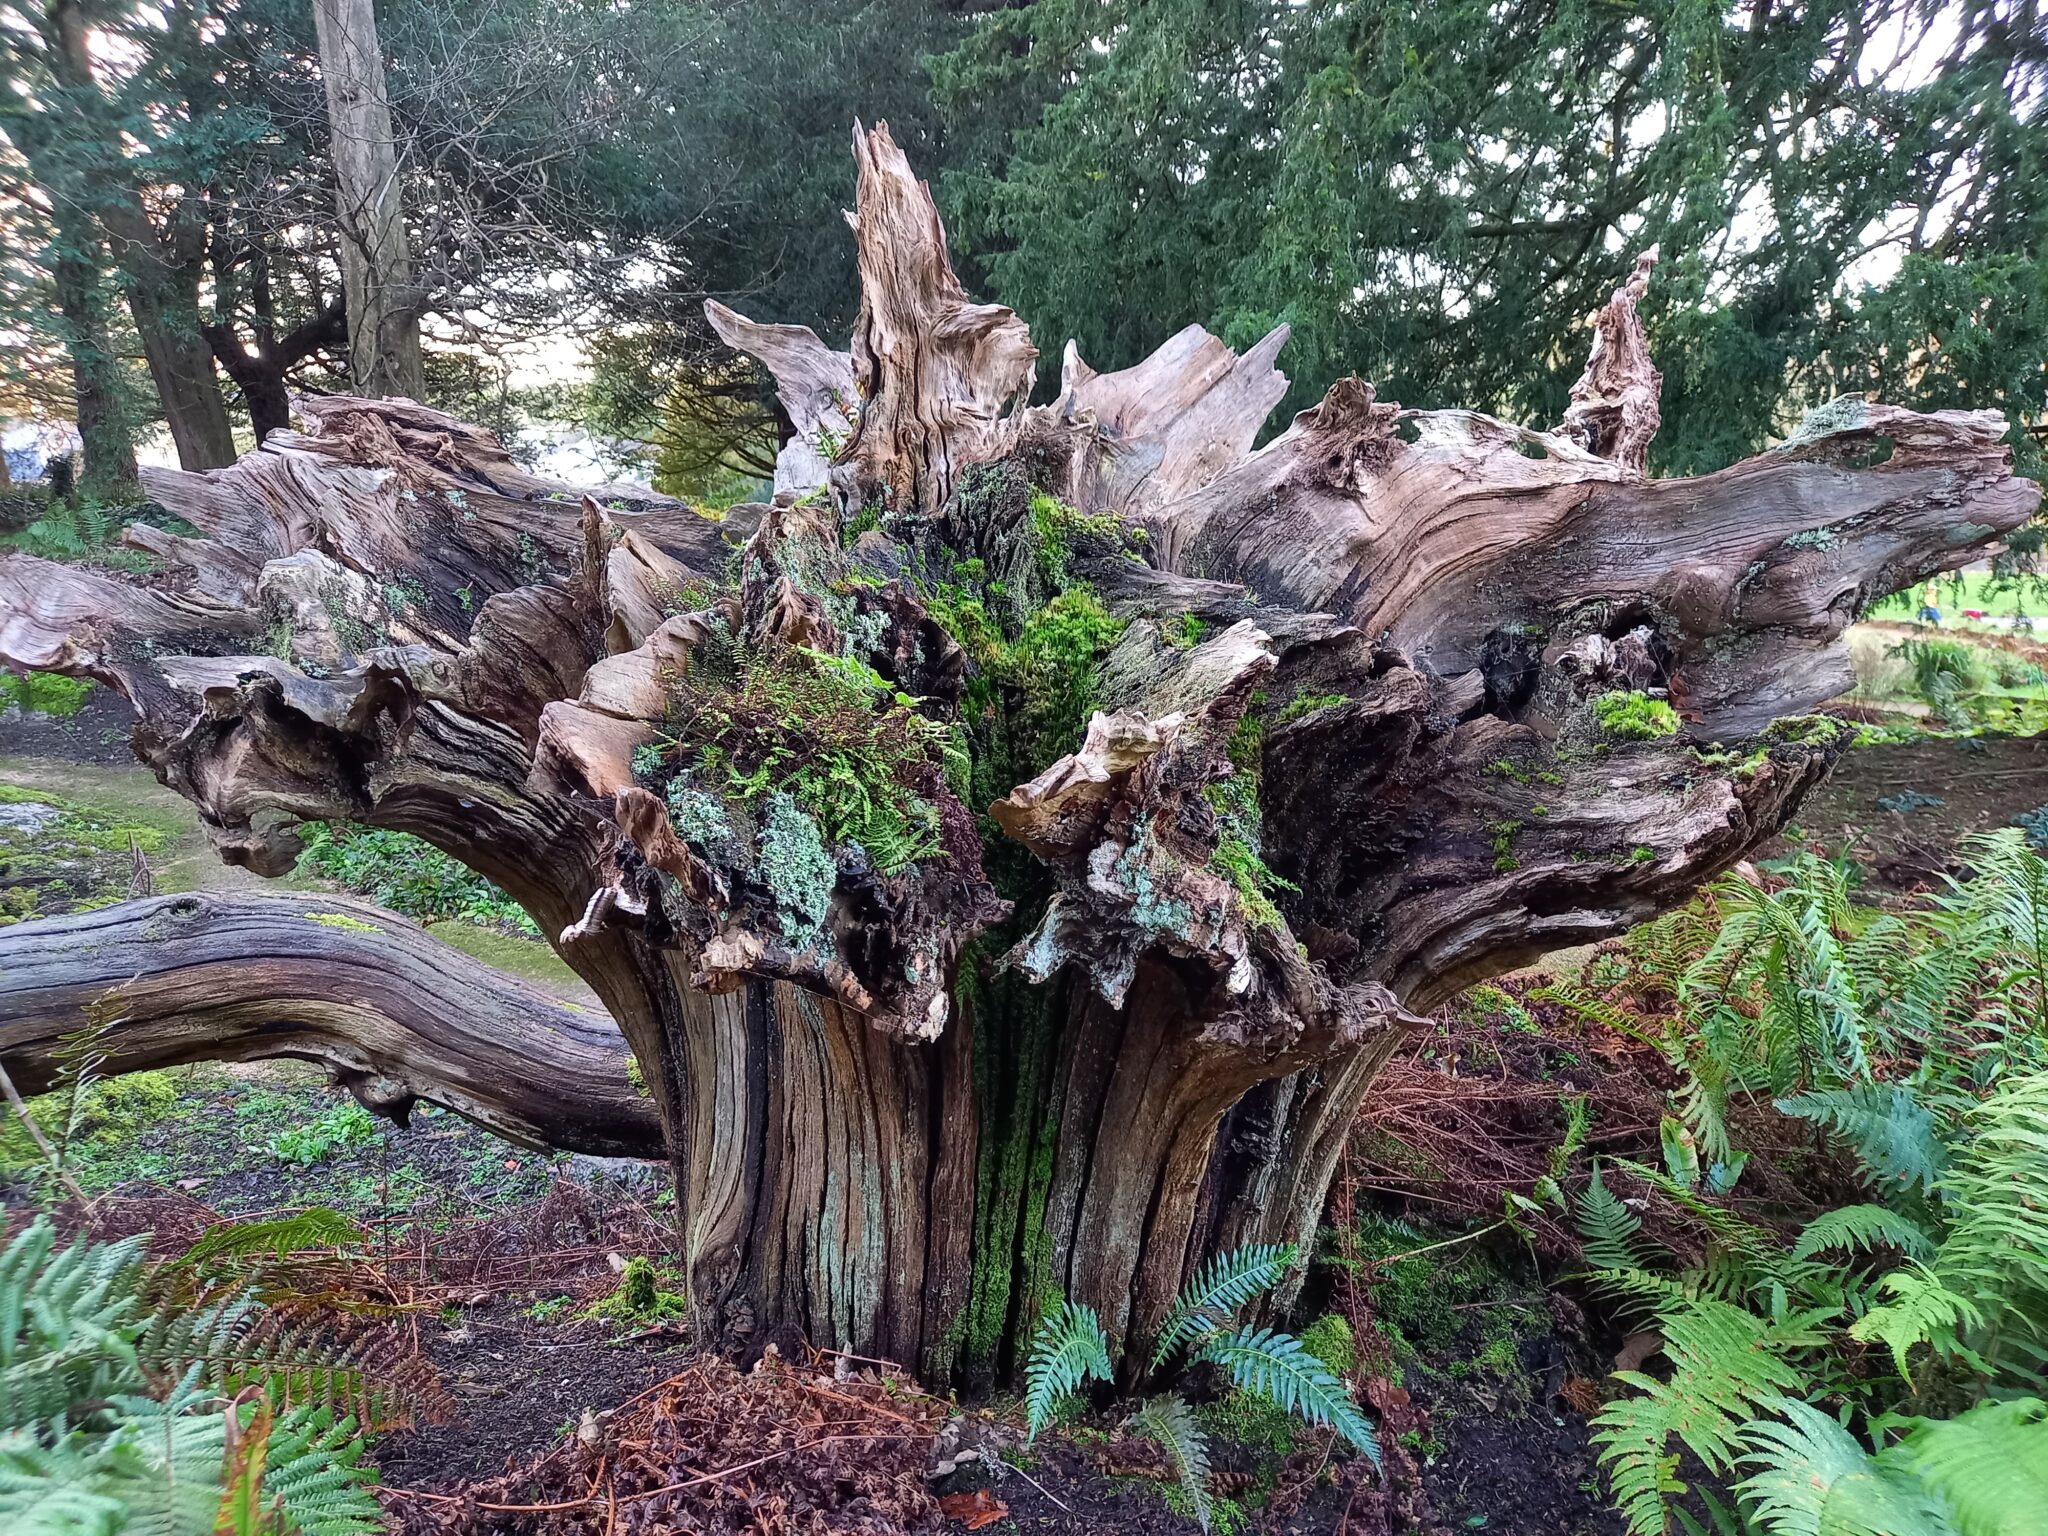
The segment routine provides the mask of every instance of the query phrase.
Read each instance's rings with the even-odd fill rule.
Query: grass
[[[544,1195],[566,1162],[564,1156],[523,1149],[432,1105],[418,1105],[406,1129],[384,1122],[327,1086],[320,1070],[297,1063],[270,1063],[255,1067],[199,1066],[125,1075],[89,1083],[79,1095],[79,1115],[71,1119],[69,1095],[55,1091],[29,1101],[38,1125],[55,1141],[72,1125],[65,1165],[90,1196],[140,1181],[179,1185],[226,1216],[322,1204],[357,1219],[409,1213],[440,1227]],[[41,1200],[58,1193],[24,1128],[10,1115],[0,1123],[0,1192]]]
[[[25,714],[36,714],[58,719],[67,719],[75,715],[85,706],[92,687],[91,681],[45,672],[31,672],[22,674],[0,673],[0,710],[12,706]]]
[[[158,821],[124,818],[51,791],[0,784],[0,925],[101,907],[125,896],[133,871],[131,845],[147,855],[163,853],[175,840]]]
[[[539,936],[531,918],[499,887],[420,839],[404,833],[358,827],[349,823],[310,823],[300,869],[322,875],[392,911],[422,922],[457,920],[499,930]]]

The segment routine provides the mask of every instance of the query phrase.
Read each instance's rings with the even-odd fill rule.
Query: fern
[[[1923,1260],[1933,1257],[1934,1243],[1924,1228],[1910,1219],[1880,1205],[1861,1204],[1829,1210],[1807,1224],[1793,1247],[1792,1258],[1803,1261],[1825,1251],[1869,1252],[1881,1245],[1891,1246],[1910,1258]]]
[[[1632,1243],[1641,1227],[1641,1220],[1606,1187],[1596,1160],[1586,1190],[1579,1200],[1576,1218],[1583,1241],[1583,1249],[1588,1265],[1597,1270],[1625,1271],[1644,1267]]]
[[[364,1233],[354,1221],[326,1207],[313,1207],[280,1218],[218,1225],[203,1235],[182,1255],[181,1262],[203,1268],[215,1266],[222,1261],[256,1257],[283,1258],[306,1250],[351,1247],[363,1241]]]
[[[1879,1460],[1908,1470],[1945,1505],[1950,1525],[1963,1536],[2026,1536],[2041,1529],[2048,1509],[2048,1404],[2034,1397],[1979,1405],[1949,1420],[1921,1420],[1900,1444],[1883,1452]]]
[[[1826,1126],[1853,1149],[1873,1182],[1881,1188],[1931,1193],[1947,1164],[1947,1152],[1933,1114],[1905,1084],[1861,1084],[1815,1091],[1778,1100],[1776,1106],[1780,1113]]]
[[[1094,1309],[1070,1301],[1045,1315],[1034,1339],[1026,1369],[1027,1441],[1035,1438],[1063,1404],[1087,1379],[1108,1380],[1111,1374],[1107,1340]]]
[[[1160,1443],[1166,1450],[1203,1532],[1210,1530],[1211,1502],[1207,1484],[1210,1473],[1207,1440],[1187,1403],[1177,1395],[1169,1394],[1150,1400],[1131,1418],[1132,1425]]]
[[[1932,1536],[1944,1529],[1942,1506],[1912,1475],[1874,1458],[1837,1420],[1805,1403],[1784,1397],[1770,1405],[1785,1421],[1763,1420],[1752,1425],[1744,1436],[1746,1451],[1738,1460],[1759,1469],[1738,1485],[1759,1523],[1774,1536],[1901,1536],[1922,1532]]]
[[[1239,1308],[1279,1283],[1294,1263],[1298,1252],[1292,1244],[1254,1245],[1216,1256],[1182,1292],[1164,1326],[1151,1363],[1156,1370],[1180,1348],[1224,1326]]]
[[[242,1504],[223,1505],[230,1394],[237,1427],[268,1418],[258,1467],[253,1446],[244,1442],[233,1485],[247,1492],[261,1484],[291,1527],[310,1536],[363,1536],[382,1527],[355,1422],[317,1407],[299,1407],[271,1419],[273,1399],[244,1385],[251,1376],[268,1381],[269,1371],[232,1370],[233,1395],[221,1390],[216,1360],[193,1346],[267,1340],[256,1352],[270,1366],[289,1359],[306,1379],[324,1368],[310,1331],[267,1332],[253,1303],[240,1294],[190,1311],[147,1293],[140,1236],[109,1245],[81,1241],[59,1248],[48,1218],[38,1218],[0,1252],[0,1527],[13,1536],[74,1536],[80,1532],[208,1536]]]
[[[1238,1387],[1316,1425],[1334,1428],[1377,1464],[1381,1458],[1377,1437],[1340,1380],[1292,1335],[1269,1329],[1243,1329],[1210,1335],[1195,1358],[1222,1366]]]
[[[1634,1536],[1663,1536],[1665,1496],[1684,1488],[1675,1476],[1677,1456],[1668,1446],[1675,1436],[1713,1472],[1726,1472],[1742,1450],[1742,1432],[1760,1404],[1801,1389],[1800,1374],[1781,1354],[1786,1342],[1767,1320],[1720,1300],[1693,1298],[1669,1303],[1659,1316],[1672,1377],[1664,1383],[1635,1372],[1618,1373],[1617,1379],[1638,1389],[1639,1395],[1609,1402],[1593,1420],[1600,1461],[1609,1473],[1618,1502]]]

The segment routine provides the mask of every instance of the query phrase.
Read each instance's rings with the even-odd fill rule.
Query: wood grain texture
[[[439,1104],[517,1141],[604,1156],[661,1157],[664,1148],[655,1105],[629,1084],[629,1053],[615,1026],[600,1014],[557,1001],[434,939],[424,930],[369,905],[321,895],[261,897],[197,893],[144,899],[75,915],[0,928],[0,1058],[23,1093],[42,1092],[55,1080],[58,1050],[71,1032],[94,1027],[110,1074],[214,1060],[302,1059],[326,1066],[370,1108],[402,1121],[417,1101]]]
[[[1847,680],[1843,631],[1873,598],[1979,558],[2037,508],[1992,415],[1834,402],[1775,448],[1708,476],[1654,479],[1655,380],[1636,311],[1651,269],[1640,264],[1596,321],[1593,355],[1562,429],[1537,431],[1471,411],[1409,411],[1349,378],[1260,449],[1262,422],[1285,391],[1279,330],[1242,355],[1194,327],[1133,368],[1097,375],[1070,348],[1056,401],[1026,405],[1037,351],[1016,315],[965,295],[929,195],[881,124],[855,137],[862,314],[846,355],[806,332],[712,312],[729,341],[759,348],[798,431],[848,424],[773,502],[714,519],[632,487],[575,491],[522,470],[487,433],[407,402],[326,398],[230,470],[152,474],[151,489],[207,537],[154,545],[186,573],[152,587],[26,561],[0,561],[0,658],[104,678],[137,705],[137,752],[194,804],[223,857],[272,874],[292,867],[304,819],[343,819],[415,833],[507,888],[603,1001],[641,1066],[674,1173],[701,1335],[741,1354],[810,1338],[985,1384],[1005,1372],[1050,1297],[1094,1305],[1117,1340],[1145,1345],[1190,1271],[1229,1246],[1311,1239],[1339,1149],[1380,1062],[1450,992],[1548,950],[1608,936],[1670,908],[1775,832],[1845,747],[1846,728],[1808,714]],[[932,844],[886,871],[853,839],[765,873],[766,791],[835,748],[822,719],[842,707],[951,749],[891,768],[931,813]],[[704,820],[700,722],[755,707],[786,752],[738,765],[770,776],[722,834]],[[747,664],[855,682],[857,704],[764,707],[741,700]]]

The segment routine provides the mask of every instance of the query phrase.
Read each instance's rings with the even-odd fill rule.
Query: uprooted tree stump
[[[133,532],[183,576],[137,583],[17,556],[0,565],[0,657],[104,681],[135,704],[137,753],[197,806],[223,857],[273,875],[293,866],[304,819],[345,819],[417,834],[506,887],[604,1001],[641,1066],[673,1168],[702,1336],[740,1354],[793,1334],[975,1380],[1002,1371],[1048,1297],[1092,1303],[1121,1343],[1144,1344],[1191,1270],[1218,1249],[1311,1235],[1343,1139],[1372,1076],[1418,1016],[1458,988],[1551,949],[1602,938],[1667,908],[1771,834],[1832,764],[1844,729],[1806,712],[1849,682],[1843,630],[1872,599],[1973,559],[2032,514],[2039,491],[2013,476],[1999,416],[1836,402],[1772,451],[1696,480],[1646,476],[1658,389],[1635,314],[1648,263],[1615,294],[1564,426],[1536,432],[1469,411],[1406,411],[1350,378],[1258,452],[1253,440],[1283,391],[1280,329],[1242,356],[1193,326],[1134,369],[1098,375],[1069,346],[1057,401],[1027,408],[1037,354],[1020,319],[963,294],[930,197],[883,128],[855,136],[862,308],[850,353],[714,305],[712,323],[769,368],[793,425],[774,502],[713,519],[631,487],[574,496],[521,470],[488,434],[406,401],[305,400],[305,427],[212,474],[151,473],[149,492],[205,537]],[[548,1135],[536,1082],[561,1101],[562,1140],[586,1134],[588,1063],[550,1073],[547,1026],[507,993],[443,1005],[462,1041],[426,1050],[434,1018],[372,999],[354,1057],[331,1047],[348,1011],[318,1016],[327,1055],[384,1084],[380,1108],[422,1095],[487,1118],[490,1075],[436,1085],[500,1016],[519,1093],[499,1119]],[[264,949],[265,984],[297,1000],[347,993],[370,932],[344,945]],[[75,1016],[81,990],[52,983],[48,1007]]]

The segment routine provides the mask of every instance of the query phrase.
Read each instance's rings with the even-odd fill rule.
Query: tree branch
[[[602,1156],[661,1157],[662,1134],[654,1102],[630,1085],[626,1042],[604,1015],[554,1000],[375,907],[321,895],[257,897],[198,893],[154,898],[0,929],[0,1059],[27,1095],[47,1090],[56,1079],[58,1048],[78,1029],[97,1028],[110,1075],[212,1060],[300,1059],[324,1064],[365,1106],[401,1123],[418,1100],[441,1105],[518,1142]]]

